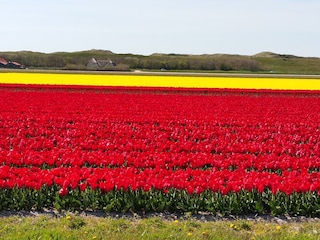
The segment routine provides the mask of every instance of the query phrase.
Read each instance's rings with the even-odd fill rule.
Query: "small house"
[[[4,58],[0,58],[0,68],[4,68],[17,69],[24,69],[25,67],[25,66],[17,62],[13,61],[14,62],[8,61],[7,62]]]
[[[90,59],[86,65],[87,69],[94,70],[114,70],[116,65],[117,64],[113,63],[111,59],[103,60],[98,60],[93,57],[93,58]]]

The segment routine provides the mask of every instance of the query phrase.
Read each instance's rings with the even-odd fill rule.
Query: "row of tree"
[[[114,54],[109,51],[89,51],[69,53],[53,53],[49,54],[34,52],[27,52],[14,52],[0,53],[0,56],[10,60],[20,62],[29,68],[52,69],[62,69],[87,70],[86,65],[90,58],[94,57],[97,59],[110,59],[117,64],[114,70],[144,69],[151,70],[209,70],[207,71],[216,70],[229,71],[233,70],[238,71],[257,71],[261,70],[258,61],[245,57],[238,56],[233,58],[227,57],[222,57],[211,55],[206,56],[182,55],[171,54],[167,55],[163,54],[155,54],[147,56],[128,54]]]
[[[10,61],[15,61],[24,65],[28,68],[41,69],[55,69],[78,70],[89,70],[86,66],[89,60],[93,58],[100,60],[105,60],[110,59],[117,65],[111,70],[122,71],[128,71],[132,69],[187,71],[226,71],[249,72],[269,72],[303,74],[320,74],[320,58],[305,58],[288,55],[283,55],[266,52],[261,53],[251,56],[219,54],[207,55],[160,54],[153,54],[148,56],[129,54],[117,54],[104,50],[89,50],[91,51],[71,52],[43,53],[26,51],[16,52],[0,52],[0,57]]]

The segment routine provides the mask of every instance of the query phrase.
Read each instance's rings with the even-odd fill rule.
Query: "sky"
[[[163,0],[159,1],[151,0],[123,0],[119,1],[101,0],[56,0],[52,1],[30,0],[20,0],[10,1],[1,1],[0,10],[0,51],[20,51],[24,50],[48,53],[65,51],[69,52],[96,49],[110,50],[115,53],[129,53],[145,55],[156,53],[199,54],[231,54],[252,55],[264,51],[308,57],[320,57],[320,29],[318,25],[320,21],[320,0]]]

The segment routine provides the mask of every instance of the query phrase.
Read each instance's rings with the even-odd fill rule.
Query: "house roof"
[[[111,60],[112,59],[107,59],[109,60],[97,60],[98,65],[101,67],[103,67],[107,65],[112,65],[113,64]]]
[[[1,58],[0,59],[0,63],[4,65],[6,65],[8,63],[5,59]]]
[[[88,63],[97,63],[97,61],[94,57],[90,59]]]

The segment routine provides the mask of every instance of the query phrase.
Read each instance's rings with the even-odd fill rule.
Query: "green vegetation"
[[[97,59],[110,59],[118,65],[114,70],[122,70],[133,69],[149,70],[186,71],[217,72],[264,73],[295,74],[320,74],[320,58],[306,58],[289,55],[277,54],[265,52],[250,56],[219,54],[192,55],[174,54],[153,54],[148,56],[129,54],[115,54],[110,51],[98,50],[89,50],[91,51],[71,52],[59,52],[47,54],[43,53],[26,51],[16,52],[0,52],[0,57],[23,64],[30,69],[48,69],[71,70],[86,70],[86,64],[93,56]]]
[[[83,191],[79,189],[68,189],[68,191],[62,194],[57,186],[48,187],[44,186],[39,190],[24,188],[0,189],[0,210],[31,210],[35,209],[40,211],[47,208],[53,208],[59,211],[84,211],[89,209],[94,211],[115,212],[179,212],[183,213],[188,212],[192,213],[207,212],[224,216],[229,215],[256,214],[270,214],[276,216],[287,214],[292,215],[298,215],[316,217],[320,216],[320,199],[317,192],[293,193],[287,195],[282,192],[273,193],[269,190],[264,190],[261,194],[254,190],[250,192],[242,190],[237,193],[230,192],[223,195],[219,192],[214,192],[207,190],[200,193],[193,193],[189,194],[184,190],[169,189],[166,193],[159,190],[152,189],[147,192],[141,189],[133,190],[123,190],[121,189],[104,192],[98,189],[94,190],[88,188]]]
[[[159,217],[141,218],[137,217],[127,218],[120,218],[85,216],[67,213],[59,216],[51,216],[43,214],[36,216],[21,216],[15,215],[7,217],[0,217],[0,238],[3,239],[100,239],[319,239],[320,235],[320,221],[313,221],[293,222],[289,223],[284,221],[280,222],[263,220],[257,221],[253,219],[249,220],[229,220],[201,221],[193,218],[175,219],[167,219]]]

